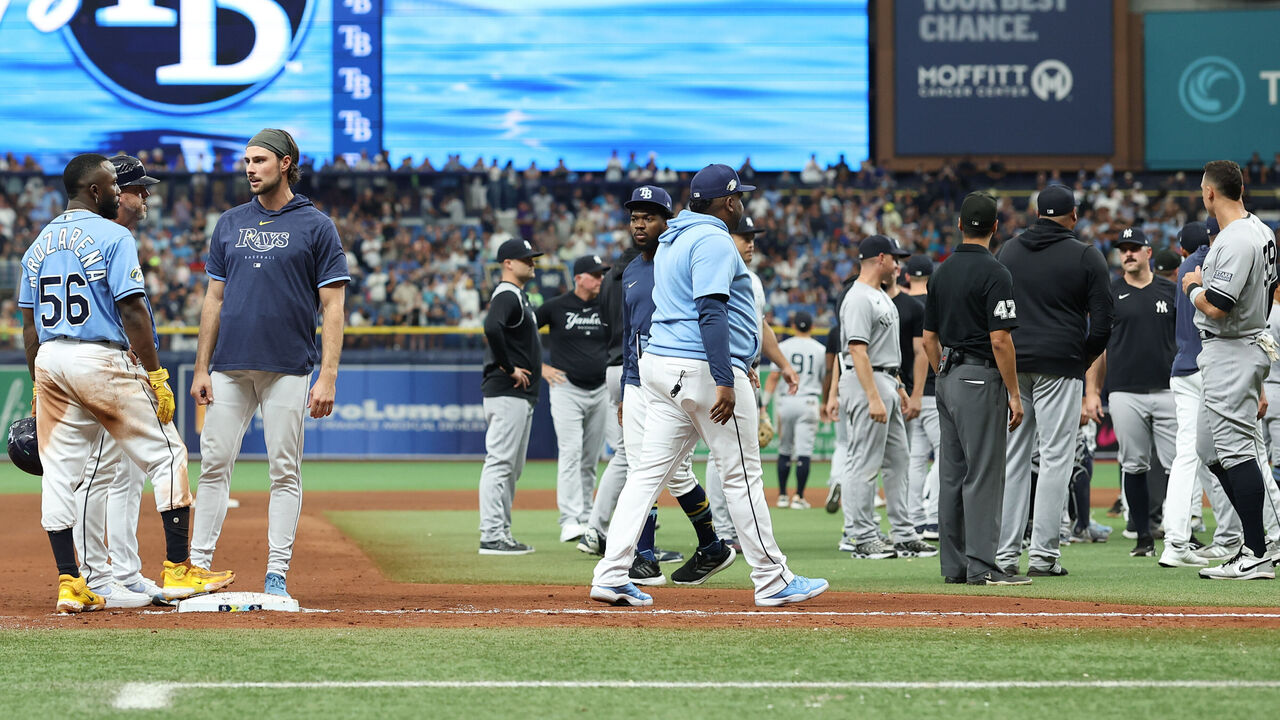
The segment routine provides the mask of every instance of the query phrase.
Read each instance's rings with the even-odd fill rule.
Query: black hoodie
[[[623,273],[629,263],[641,254],[641,250],[633,246],[626,249],[618,260],[605,275],[601,287],[599,301],[602,319],[609,327],[609,366],[622,366],[623,322],[623,288],[621,282]]]
[[[1107,264],[1099,250],[1078,240],[1072,231],[1050,219],[1040,218],[1027,230],[1004,245],[998,258],[1012,274],[1018,326],[1012,332],[1018,371],[1082,379],[1089,364],[1106,349],[1112,326],[1113,306]]]

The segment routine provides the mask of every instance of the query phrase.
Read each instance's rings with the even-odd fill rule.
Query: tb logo
[[[78,6],[63,29],[64,37],[77,59],[99,83],[124,100],[153,111],[190,114],[217,110],[249,98],[274,79],[297,49],[314,12],[314,0],[64,0],[62,6]]]

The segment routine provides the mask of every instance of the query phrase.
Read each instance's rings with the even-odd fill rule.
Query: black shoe
[[[1150,536],[1143,536],[1138,538],[1135,548],[1129,552],[1131,557],[1150,557],[1154,556],[1154,539]]]
[[[1191,534],[1187,543],[1187,546],[1190,550],[1195,551],[1204,548],[1205,544],[1197,538],[1196,538],[1194,534]]]
[[[1029,577],[1010,574],[997,571],[990,571],[977,578],[967,580],[967,584],[971,585],[994,586],[1001,586],[1024,585],[1031,584],[1032,581]]]
[[[1018,575],[1018,566],[1015,562],[1015,564],[1001,568],[1001,572],[1007,575]]]
[[[662,550],[655,547],[653,551],[658,563],[665,564],[679,562],[683,562],[685,558],[683,554],[677,551]]]
[[[837,483],[830,486],[825,503],[825,508],[826,512],[833,514],[839,511],[841,506],[841,484]]]
[[[667,582],[656,561],[649,560],[638,553],[629,572],[629,578],[635,585],[654,586],[663,585]]]
[[[1052,565],[1046,568],[1030,566],[1027,575],[1030,577],[1060,577],[1068,575],[1068,571],[1055,560]]]
[[[920,540],[911,540],[913,541],[895,543],[893,547],[896,552],[898,557],[920,557],[925,558],[937,556],[939,552],[938,548],[928,544]]]
[[[944,576],[944,584],[966,584],[967,580],[966,576],[960,575],[962,576]]]
[[[529,554],[534,552],[534,548],[530,546],[518,542],[513,539],[501,539],[493,541],[481,541],[479,549],[479,554],[484,555],[522,555]]]
[[[672,573],[672,579],[675,584],[686,585],[697,585],[703,583],[708,578],[733,564],[737,554],[727,542],[721,541],[712,545],[705,551],[700,547],[686,563]]]

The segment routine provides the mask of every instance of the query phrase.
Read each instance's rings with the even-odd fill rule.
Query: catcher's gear
[[[768,413],[761,413],[758,426],[758,438],[760,447],[762,448],[768,445],[775,436],[775,431]]]
[[[170,373],[162,367],[148,373],[149,380],[157,398],[156,415],[161,424],[167,424],[172,420],[176,405],[174,395],[167,382]]]
[[[42,476],[43,470],[38,451],[35,417],[28,416],[18,419],[10,425],[8,437],[8,454],[15,466],[27,473],[38,476]]]

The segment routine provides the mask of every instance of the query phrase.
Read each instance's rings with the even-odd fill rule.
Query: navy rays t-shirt
[[[225,282],[218,337],[212,358],[212,371],[256,370],[296,375],[309,375],[319,358],[315,335],[320,287],[350,280],[346,257],[333,222],[303,195],[296,195],[281,209],[273,212],[263,208],[256,198],[221,215],[211,238],[206,273],[210,278]]]

